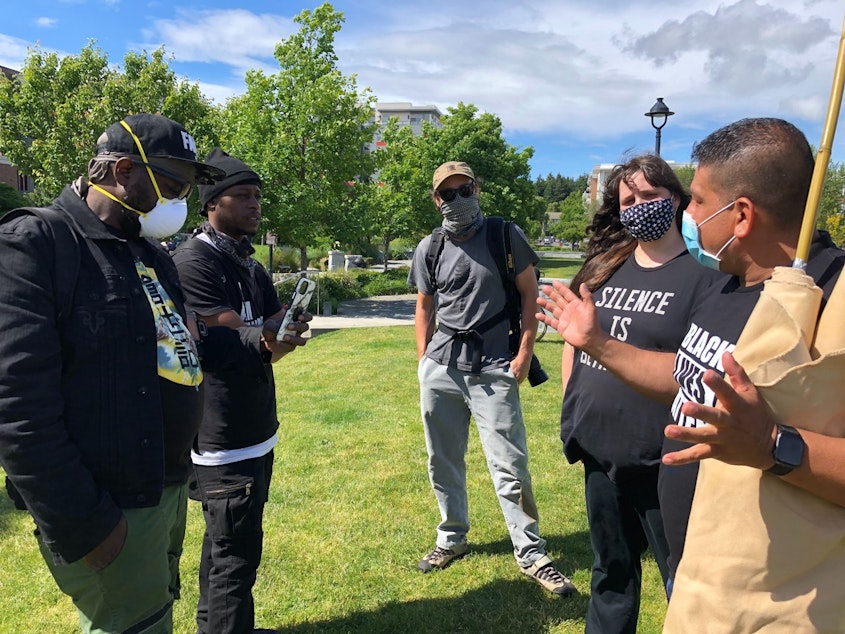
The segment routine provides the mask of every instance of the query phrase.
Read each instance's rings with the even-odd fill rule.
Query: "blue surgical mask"
[[[681,233],[689,253],[701,264],[707,267],[715,270],[719,270],[720,256],[730,243],[733,242],[736,236],[731,236],[723,246],[718,250],[716,254],[712,254],[704,249],[701,244],[699,228],[712,219],[735,204],[735,200],[720,209],[700,223],[697,224],[690,214],[686,210],[683,213]]]

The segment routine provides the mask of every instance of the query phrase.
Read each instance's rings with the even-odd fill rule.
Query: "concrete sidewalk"
[[[378,296],[341,302],[336,315],[326,316],[315,314],[310,324],[312,335],[344,328],[408,325],[414,325],[414,316],[417,294],[404,294],[402,295]],[[540,279],[540,284],[549,284],[554,280],[559,280],[569,285],[570,279],[544,278]],[[312,305],[312,310],[316,310]]]
[[[315,315],[310,323],[310,328],[313,335],[343,328],[391,326],[400,325],[413,325],[416,302],[416,294],[403,294],[405,295],[378,296],[341,302],[338,308],[338,314],[329,316]]]

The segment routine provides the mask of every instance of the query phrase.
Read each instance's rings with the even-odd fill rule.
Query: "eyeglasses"
[[[151,171],[161,175],[175,182],[180,189],[176,198],[181,200],[187,198],[190,194],[193,188],[193,184],[171,171],[159,166],[147,162],[134,160],[133,163],[146,166]]]
[[[436,190],[436,192],[441,199],[445,202],[452,202],[458,194],[463,198],[467,198],[473,195],[475,182],[471,180],[471,182],[463,184],[457,188],[451,188],[440,190]]]

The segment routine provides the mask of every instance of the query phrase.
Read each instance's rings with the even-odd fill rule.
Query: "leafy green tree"
[[[26,206],[28,202],[26,197],[19,193],[17,189],[5,183],[0,183],[0,216],[11,210],[19,207]]]
[[[44,53],[39,48],[31,49],[19,75],[11,80],[0,74],[0,152],[8,157],[21,171],[33,177],[35,188],[32,198],[39,203],[46,203],[56,196],[66,184],[85,172],[88,161],[94,153],[97,137],[111,124],[129,114],[141,112],[158,113],[180,122],[192,133],[200,148],[210,148],[214,142],[210,103],[199,91],[198,86],[179,79],[170,68],[163,47],[150,55],[129,52],[124,59],[124,69],[110,66],[107,57],[91,42],[83,48],[79,55],[60,58],[54,53]]]
[[[433,206],[430,196],[430,187],[426,188],[427,177],[423,172],[420,147],[425,139],[414,136],[410,126],[400,126],[394,117],[381,133],[385,144],[376,151],[375,156],[378,169],[371,204],[367,215],[370,234],[379,237],[384,255],[385,271],[390,254],[390,243],[394,238],[412,235],[420,229],[427,231],[430,227],[421,226],[420,219],[428,217]]]
[[[372,170],[372,159],[364,150],[365,144],[373,138],[372,105],[375,99],[368,90],[358,90],[355,76],[345,76],[338,70],[333,41],[345,18],[327,2],[313,11],[304,10],[293,19],[301,26],[299,31],[277,45],[275,51],[280,70],[271,76],[255,69],[246,74],[246,93],[229,100],[221,112],[221,136],[228,151],[250,164],[263,178],[263,208],[268,228],[274,231],[281,242],[299,248],[301,268],[308,267],[307,248],[320,236],[330,236],[336,240],[360,230],[359,218],[353,212],[367,196],[356,192],[366,187]]]
[[[839,245],[845,244],[845,163],[830,161],[827,171],[820,199],[817,221],[817,226],[829,231],[834,242]]]
[[[551,234],[568,242],[575,244],[584,239],[590,219],[587,208],[584,203],[582,193],[573,190],[560,205],[560,220],[550,227]]]
[[[382,134],[387,146],[377,151],[379,191],[376,199],[380,208],[373,212],[382,219],[373,226],[380,226],[382,239],[390,222],[390,236],[417,240],[443,222],[431,198],[431,178],[436,168],[444,162],[452,160],[464,161],[470,164],[481,187],[480,206],[487,215],[499,215],[519,223],[528,235],[539,235],[546,207],[534,191],[534,184],[530,181],[528,163],[533,151],[530,147],[519,151],[503,139],[501,121],[491,113],[479,114],[476,106],[460,103],[441,118],[441,127],[424,121],[421,137],[412,137],[409,129],[391,123]]]
[[[845,163],[836,163],[832,161],[828,167],[819,204],[819,213],[816,225],[829,231],[833,241],[840,246],[845,244]]]
[[[545,178],[539,177],[534,183],[536,193],[548,203],[562,202],[573,192],[583,193],[587,185],[588,177],[585,173],[576,178],[566,177],[559,174],[555,175],[549,174]]]
[[[674,170],[680,181],[685,191],[689,192],[691,183],[695,172],[695,167],[691,165],[685,165],[678,167]]]

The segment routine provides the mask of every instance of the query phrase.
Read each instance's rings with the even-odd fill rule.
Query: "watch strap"
[[[801,447],[801,455],[803,456],[804,441],[799,432],[793,427],[777,423],[777,434],[775,443],[772,450],[772,457],[776,463],[765,472],[778,476],[787,475],[801,464],[803,458],[799,458],[797,463],[789,463],[784,461],[784,457],[781,452],[784,445],[783,436],[789,436],[797,440]]]

